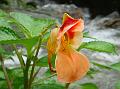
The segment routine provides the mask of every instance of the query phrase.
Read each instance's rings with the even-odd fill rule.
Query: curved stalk
[[[28,77],[28,73],[29,69],[31,63],[30,58],[27,58],[27,60],[24,72],[24,89],[28,89],[29,83],[28,79],[29,81]]]
[[[33,64],[31,72],[29,81],[29,85],[28,89],[31,89],[31,85],[36,75],[34,77],[34,71],[36,63],[38,52],[39,54],[39,50],[41,46],[41,40],[42,42],[41,35],[38,42],[38,45],[35,56],[33,59]]]
[[[7,81],[8,89],[12,89],[12,85],[7,73],[6,69],[4,65],[4,62],[1,55],[0,54],[0,58],[1,64],[4,74],[6,81]]]
[[[24,71],[25,64],[21,54],[19,53],[17,47],[16,49],[16,45],[13,44],[13,48],[14,48],[18,58],[21,66]]]

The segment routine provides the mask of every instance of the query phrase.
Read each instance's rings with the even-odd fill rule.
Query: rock
[[[103,15],[107,15],[113,12],[114,11],[119,11],[120,14],[120,0],[91,0],[93,1],[87,0],[52,0],[50,1],[54,1],[60,4],[74,4],[78,6],[79,7],[88,7],[89,8],[93,18],[94,17],[95,17],[100,14]]]
[[[48,12],[49,14],[50,12],[52,16],[59,18],[63,18],[62,17],[64,13],[68,13],[72,15],[77,18],[80,18],[81,17],[83,13],[82,13],[80,8],[78,8],[74,5],[73,4],[69,5],[65,5],[51,4],[46,4],[48,5],[44,5],[41,10],[44,10]],[[53,13],[51,13],[51,12],[52,12]]]

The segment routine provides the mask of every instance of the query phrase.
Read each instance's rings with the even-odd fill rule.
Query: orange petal
[[[58,52],[56,60],[56,69],[58,80],[61,82],[70,83],[80,79],[84,76],[85,76],[85,75],[89,69],[89,62],[86,56],[80,53],[79,53],[76,51],[72,49],[67,49],[69,50],[60,51]]]
[[[73,48],[77,49],[79,47],[82,40],[83,36],[82,32],[84,28],[84,21],[81,19],[79,19],[79,22],[68,30],[67,32],[69,40],[70,43]]]
[[[70,20],[74,21],[74,18],[73,18],[69,15],[66,13],[64,13],[63,18],[63,23],[62,21],[63,24],[68,21],[72,21]]]
[[[75,49],[79,48],[79,47],[82,42],[83,37],[83,33],[77,32],[79,33],[75,33],[75,35],[73,39],[69,39],[71,40],[69,42],[71,46]]]
[[[71,39],[75,36],[74,33],[81,32],[83,31],[84,27],[84,21],[81,19],[79,19],[77,23],[68,30],[67,33],[70,39]]]
[[[50,35],[50,39],[49,37],[47,44],[48,56],[48,61],[49,67],[51,71],[54,71],[51,63],[51,59],[53,54],[55,54],[57,46],[57,40],[58,28],[56,28],[52,30]]]
[[[79,19],[75,19],[70,16],[69,15],[65,13],[63,17],[63,23],[59,30],[59,32],[58,37],[59,35],[58,39],[62,37],[60,36],[63,36],[65,32],[67,32],[70,28],[76,24],[77,24],[77,23]]]
[[[58,28],[54,28],[51,32],[50,37],[48,40],[47,45],[48,51],[52,52],[50,53],[55,53],[55,51],[57,47],[57,40]]]
[[[58,34],[58,38],[56,39],[60,40],[65,33],[67,33],[67,38],[69,39],[69,43],[72,44],[70,45],[76,49],[80,46],[81,41],[83,37],[82,32],[84,28],[84,21],[81,19],[75,19],[70,16],[69,15],[65,13],[63,17],[63,24],[60,28]]]

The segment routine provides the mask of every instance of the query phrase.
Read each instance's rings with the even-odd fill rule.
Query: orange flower
[[[86,74],[89,69],[89,62],[86,56],[81,53],[78,52],[74,49],[77,49],[80,45],[81,41],[83,37],[82,30],[83,32],[84,26],[84,21],[81,19],[75,19],[70,16],[69,15],[65,13],[63,17],[63,23],[61,27],[56,28],[51,31],[51,34],[47,44],[48,50],[48,58],[49,66],[51,71],[55,71],[52,66],[50,61],[53,54],[56,54],[56,60],[55,64],[58,80],[62,82],[69,83],[73,82],[80,79]]]

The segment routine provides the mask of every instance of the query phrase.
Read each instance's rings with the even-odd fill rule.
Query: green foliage
[[[10,78],[13,82],[14,89],[24,89],[22,88],[23,86],[23,81],[24,77],[23,79],[23,73],[21,68],[11,68],[13,69],[9,69],[8,72]]]
[[[38,60],[36,65],[39,66],[44,67],[48,67],[48,56],[45,56],[43,57]],[[55,61],[56,55],[53,55],[51,59],[51,62],[54,67],[55,65]]]
[[[47,62],[48,58],[47,56],[43,56],[45,57],[41,57],[37,62],[36,66],[47,67],[48,67],[48,60]]]
[[[1,68],[0,69],[0,81],[6,80],[5,79],[4,74]]]
[[[49,68],[48,69],[44,74],[46,76],[50,76],[52,74]]]
[[[0,89],[8,89],[6,81],[0,81]]]
[[[0,54],[4,54],[5,52],[5,51],[0,45]]]
[[[21,69],[19,68],[14,68],[10,69],[6,69],[9,76],[12,81],[12,83],[14,87],[13,89],[24,89],[20,87],[24,86],[23,85],[23,74]],[[1,68],[0,69],[0,89],[7,89],[7,83],[5,79],[4,74]]]
[[[87,71],[87,76],[91,78],[94,78],[94,74],[99,73],[97,72],[101,72],[99,70],[94,68],[90,68],[88,72]]]
[[[18,39],[18,35],[12,30],[9,28],[4,27],[0,27],[0,42],[11,40],[14,40]]]
[[[88,32],[83,32],[83,37],[87,37],[85,38],[89,37],[89,32],[87,31]]]
[[[97,89],[99,88],[95,85],[97,84],[91,83],[85,83],[80,85],[81,87],[81,89]]]
[[[109,69],[107,70],[111,69],[111,67],[107,65],[98,63],[96,62],[91,62],[92,64],[99,67],[100,68],[105,69]]]
[[[2,68],[0,68],[0,89],[7,89],[7,84],[5,79],[4,74],[2,70]]]
[[[95,51],[101,52],[112,53],[116,53],[115,46],[112,44],[108,42],[102,41],[92,41],[90,42],[84,42],[80,47],[78,50],[85,48],[85,49],[89,49]]]
[[[18,23],[24,27],[24,31],[25,29],[28,35],[29,34],[32,38],[32,36],[36,36],[41,35],[39,34],[45,31],[45,30],[50,28],[50,26],[51,26],[56,22],[54,20],[50,19],[42,19],[44,18],[35,19],[30,16],[29,16],[26,14],[21,13],[17,12],[11,12],[10,14]]]
[[[9,21],[9,17],[8,14],[1,10],[0,11],[0,27],[5,27],[9,28],[7,27],[11,28]]]
[[[50,34],[50,32],[46,32],[44,36],[43,37],[42,42],[47,42],[49,38]]]
[[[64,89],[64,86],[62,86],[59,84],[51,83],[53,84],[42,84],[35,87],[32,89]]]
[[[24,89],[20,87],[23,87],[23,77],[22,70],[19,68],[14,68],[12,69],[7,69],[8,74],[13,83],[12,83],[14,87],[13,89]],[[3,71],[0,69],[0,89],[7,89],[7,83],[5,79]]]
[[[0,44],[22,44],[23,45],[29,50],[37,43],[38,39],[38,37],[35,37],[27,39],[20,39],[18,35],[12,30],[9,28],[4,27],[0,27]]]
[[[120,81],[117,81],[115,85],[115,89],[120,89]]]
[[[0,18],[0,27],[7,27],[11,28],[11,27],[7,20],[3,18]]]
[[[1,10],[0,11],[0,17],[4,17],[9,15],[8,14]]]
[[[49,70],[44,74],[44,75],[41,80],[40,78],[36,83],[33,84],[33,89],[64,89],[64,84],[62,84],[58,82],[56,82],[57,80],[56,81],[56,76],[54,75],[55,76],[51,75],[51,74]],[[51,77],[50,78],[50,76],[51,76]],[[35,85],[34,86],[34,84],[35,84]]]
[[[120,72],[120,62],[116,62],[118,63],[115,63],[109,66],[111,67],[111,68],[115,70]]]
[[[83,32],[83,37],[86,38],[95,39],[97,39],[91,36],[90,35],[88,31],[86,32],[87,31]]]

